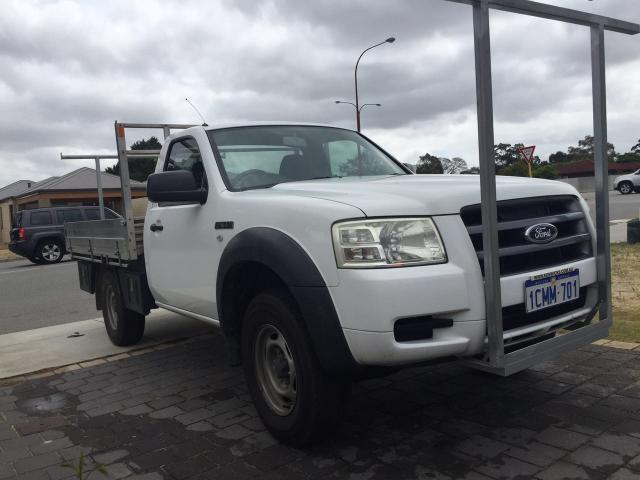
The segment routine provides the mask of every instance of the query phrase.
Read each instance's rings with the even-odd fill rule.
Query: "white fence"
[[[557,180],[573,185],[579,192],[591,192],[595,191],[595,177],[577,177],[575,178],[561,178]],[[609,175],[609,190],[613,190],[613,183],[615,178],[620,175]]]

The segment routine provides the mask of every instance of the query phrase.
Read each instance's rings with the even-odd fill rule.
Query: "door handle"
[[[150,229],[152,232],[161,231],[163,230],[163,226],[159,224],[152,224],[151,226],[150,224]]]

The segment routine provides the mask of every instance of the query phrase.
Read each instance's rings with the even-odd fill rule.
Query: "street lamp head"
[[[337,100],[334,102],[337,104],[341,103],[341,101]]]
[[[395,37],[390,37],[386,39],[385,42],[390,43],[392,43],[396,41]]]
[[[377,103],[374,105],[379,107],[382,105],[379,103]]]

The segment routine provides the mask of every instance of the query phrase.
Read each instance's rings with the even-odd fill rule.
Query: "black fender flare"
[[[356,373],[362,369],[355,361],[348,346],[331,297],[325,281],[310,257],[300,245],[288,235],[276,229],[265,227],[254,227],[243,231],[234,236],[223,251],[217,272],[216,295],[218,310],[218,318],[225,335],[230,342],[234,341],[233,336],[234,326],[228,323],[241,320],[231,318],[224,308],[223,291],[226,276],[235,267],[243,263],[251,262],[260,264],[274,272],[284,283],[296,302],[299,308],[316,354],[324,370],[330,373],[343,374]]]

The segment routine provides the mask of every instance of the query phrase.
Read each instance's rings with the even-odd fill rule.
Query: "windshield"
[[[241,190],[270,187],[278,183],[336,177],[399,175],[407,174],[405,170],[378,148],[356,133],[348,130],[328,127],[300,126],[251,126],[208,131],[209,138],[214,148],[218,151],[221,165],[231,190]]]

